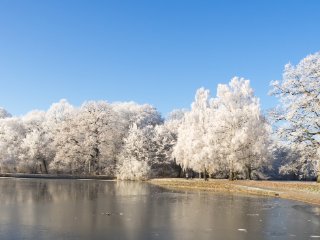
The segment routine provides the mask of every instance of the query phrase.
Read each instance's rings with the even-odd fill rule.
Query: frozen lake
[[[202,192],[170,191],[146,183],[102,181],[96,180],[60,180],[38,179],[18,179],[2,178],[0,182],[0,239],[123,239],[138,240],[161,239],[191,240],[214,239],[250,239],[254,240],[271,239],[320,239],[320,207],[309,205],[294,201],[273,198],[253,197]]]

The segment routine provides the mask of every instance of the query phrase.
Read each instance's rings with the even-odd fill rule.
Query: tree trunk
[[[320,159],[319,158],[317,164],[318,162],[318,166],[317,171],[318,169],[317,174],[317,183],[320,183]]]
[[[204,170],[204,180],[207,181],[208,180],[207,177],[207,172],[205,167]]]
[[[247,168],[247,179],[252,180],[251,173],[252,175],[252,172],[251,165],[248,165]]]
[[[229,174],[229,180],[232,181],[234,180],[234,173],[232,169],[230,169]]]
[[[44,159],[42,160],[44,168],[46,174],[48,174],[48,171],[46,161]]]
[[[234,174],[235,176],[234,171],[234,163],[232,159],[229,159],[228,163],[229,161],[229,180],[232,181],[234,180]]]
[[[96,168],[95,175],[100,175],[101,173],[100,159],[99,155],[100,157],[100,152],[98,148],[96,150]]]
[[[183,170],[181,166],[179,164],[178,166],[179,171],[178,175],[180,178],[183,177]]]

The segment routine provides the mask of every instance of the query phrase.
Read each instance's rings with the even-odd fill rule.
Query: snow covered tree
[[[129,129],[134,125],[141,129],[148,126],[155,126],[164,123],[160,113],[152,106],[148,104],[140,105],[136,103],[132,102],[117,102],[110,105],[118,116],[117,127],[118,138],[122,140],[117,143],[116,149],[121,150],[123,147],[124,142],[123,140],[127,137],[129,133]]]
[[[71,173],[84,174],[107,174],[112,175],[115,167],[115,160],[118,149],[116,147],[118,142],[122,140],[119,136],[117,129],[118,117],[109,104],[103,101],[96,102],[92,101],[84,103],[80,109],[76,110],[64,121],[59,124],[58,134],[56,135],[55,140],[57,151],[52,167],[59,171],[63,171],[66,167]]]
[[[262,168],[268,165],[268,149],[270,141],[269,137],[271,129],[269,125],[261,113],[259,101],[254,95],[248,80],[240,78],[233,78],[228,85],[219,84],[216,98],[210,98],[208,90],[202,88],[197,91],[195,101],[192,105],[191,111],[185,114],[184,120],[178,131],[178,141],[173,151],[178,163],[185,169],[190,168],[198,172],[203,172],[205,176],[208,174],[220,176],[229,176],[230,179],[234,179],[238,175],[242,175],[243,178],[261,177]]]
[[[105,173],[103,174],[113,174],[114,169],[116,161],[116,156],[118,152],[117,145],[122,140],[118,133],[118,116],[113,110],[109,103],[102,101],[97,102],[88,102],[84,104],[81,108],[79,123],[84,129],[85,139],[85,148],[88,152],[86,153],[90,156],[89,167],[89,172],[94,172],[97,174]]]
[[[320,109],[320,52],[308,56],[300,61],[296,66],[288,64],[285,67],[282,81],[273,81],[271,94],[279,98],[281,105],[270,114],[277,123],[278,127],[277,132],[282,141],[290,143],[294,149],[298,150],[300,154],[299,161],[302,169],[308,169],[307,173],[308,177],[313,176],[318,176],[318,182],[320,182]]]
[[[160,125],[152,126],[150,125],[140,128],[134,123],[129,130],[129,134],[124,140],[124,144],[118,160],[118,166],[117,177],[118,179],[137,180],[143,180],[151,177],[166,176],[175,176],[175,164],[172,157],[172,151],[175,140],[175,137],[169,129],[164,125]]]
[[[176,109],[174,110],[168,114],[168,116],[165,121],[165,125],[170,129],[170,131],[176,134],[178,133],[178,129],[182,123],[184,119],[185,115],[188,111],[185,109]]]
[[[0,119],[0,168],[1,172],[19,172],[20,154],[21,156],[22,150],[21,145],[25,136],[26,132],[23,123],[19,118],[14,117],[10,118]]]
[[[151,132],[151,126],[141,129],[134,123],[129,130],[128,136],[125,138],[122,152],[120,153],[118,166],[117,173],[117,178],[123,180],[144,180],[150,178],[151,170],[150,163],[152,160],[152,153],[150,148]]]
[[[234,77],[228,85],[219,85],[217,93],[217,102],[218,108],[216,112],[216,118],[219,123],[219,129],[216,133],[220,135],[219,140],[221,144],[220,151],[222,151],[223,159],[227,160],[227,166],[229,173],[229,179],[234,179],[236,172],[245,173],[246,177],[245,178],[251,179],[253,173],[258,176],[261,172],[261,168],[267,165],[270,159],[268,155],[268,149],[270,145],[270,138],[271,128],[261,113],[259,99],[255,97],[249,81],[242,78]]]
[[[178,171],[176,163],[172,155],[174,145],[176,144],[177,138],[176,133],[172,131],[172,129],[166,124],[161,124],[163,125],[158,125],[154,127],[154,131],[153,138],[150,140],[153,142],[154,154],[151,167],[153,177],[172,177],[177,176]]]
[[[20,156],[21,162],[29,172],[34,173],[40,172],[41,173],[48,173],[48,166],[53,158],[54,154],[54,150],[50,146],[51,140],[48,134],[48,130],[46,124],[46,113],[41,111],[32,111],[22,118],[25,130],[25,137],[22,142],[21,147],[22,152]]]
[[[0,142],[1,154],[0,158],[2,163],[1,165],[2,171],[16,172],[35,173],[41,172],[42,173],[48,173],[48,165],[52,158],[52,151],[47,146],[47,132],[44,126],[45,120],[45,112],[37,111],[33,111],[21,118],[8,118],[0,120],[0,136],[1,134]]]
[[[260,110],[259,100],[255,97],[248,81],[240,78],[235,78],[227,85],[219,85],[217,97],[211,98],[209,90],[202,88],[198,90],[190,111],[178,110],[171,113],[165,122],[158,111],[152,106],[147,104],[141,105],[131,102],[109,104],[104,101],[95,101],[85,102],[81,107],[76,108],[63,99],[53,104],[47,112],[33,111],[20,118],[11,117],[6,111],[2,110],[0,122],[0,167],[2,171],[41,173],[104,174],[111,176],[116,176],[120,179],[145,179],[150,177],[167,176],[175,176],[178,171],[182,169],[198,172],[199,176],[228,177],[232,180],[236,177],[245,178],[259,177],[264,167],[268,166],[268,155],[270,127]],[[182,168],[176,168],[178,163]]]
[[[0,119],[9,118],[7,117],[12,117],[12,115],[5,109],[1,107],[0,108]]]
[[[300,154],[297,149],[294,149],[289,143],[285,143],[280,141],[274,141],[272,147],[272,152],[273,158],[272,169],[270,173],[271,177],[274,178],[279,179],[302,180],[302,179],[306,180],[308,176],[309,169],[304,169],[309,165],[301,164],[300,159]]]
[[[209,113],[211,112],[209,100],[210,95],[209,90],[203,89],[205,88],[201,88],[196,92],[195,101],[193,104],[190,112],[185,113],[183,121],[179,128],[178,133],[178,140],[173,153],[176,159],[177,164],[180,164],[184,170],[188,170],[190,168],[198,172],[203,172],[205,177],[206,177],[208,170],[212,167],[213,163],[213,158],[210,157],[211,146],[208,142],[208,134],[209,124],[213,115]]]
[[[160,160],[157,166],[153,169],[155,176],[164,176],[168,177],[181,176],[182,172],[181,166],[176,163],[176,160],[173,154],[174,147],[178,140],[178,130],[183,122],[187,110],[183,109],[178,109],[171,111],[163,124],[157,125],[155,129],[156,133],[154,139],[155,142],[158,147],[157,153]]]
[[[50,122],[50,126],[58,124],[63,121],[64,121],[70,117],[75,109],[66,99],[61,99],[59,102],[55,103],[52,104],[46,113],[46,119],[47,117],[49,124]]]
[[[79,110],[75,109],[72,113],[67,116],[63,121],[59,122],[56,126],[56,130],[54,134],[54,145],[56,152],[54,159],[50,164],[50,169],[55,172],[60,173],[82,174],[87,170],[88,162],[89,161],[83,153],[85,150],[81,144],[84,140],[83,133],[80,133],[77,119],[75,119],[78,115]]]
[[[134,124],[138,125],[136,126],[140,128],[141,128],[145,127],[149,125],[154,126],[163,123],[163,120],[160,113],[157,110],[157,109],[152,106],[148,104],[146,104],[140,105],[134,102],[116,102],[111,105],[113,109],[119,116],[126,126],[126,130]]]

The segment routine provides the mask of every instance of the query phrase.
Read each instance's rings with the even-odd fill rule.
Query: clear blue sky
[[[309,54],[320,50],[320,1],[315,0],[233,1],[203,1],[175,0],[147,1],[82,1],[78,0],[56,1],[29,1],[0,0],[0,105],[16,115],[21,115],[33,109],[46,109],[53,103],[64,97],[76,106],[87,100],[127,101],[131,100],[141,103],[150,103],[159,109],[164,115],[176,108],[188,108],[193,100],[196,89],[202,86],[210,89],[215,96],[217,83],[226,83],[235,75],[250,79],[257,96],[261,98],[263,109],[273,107],[277,101],[267,95],[270,81],[281,78],[284,65],[290,61],[295,64],[302,58]]]

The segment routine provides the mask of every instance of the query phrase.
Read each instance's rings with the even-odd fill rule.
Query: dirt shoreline
[[[153,179],[148,181],[152,184],[171,189],[201,190],[205,191],[222,192],[241,194],[257,195],[262,196],[279,197],[281,198],[295,200],[311,204],[320,205],[320,184],[315,182],[280,181],[260,181],[240,180],[234,181],[210,179],[211,180],[207,181],[196,179],[191,180],[183,179],[168,178],[166,179]]]

